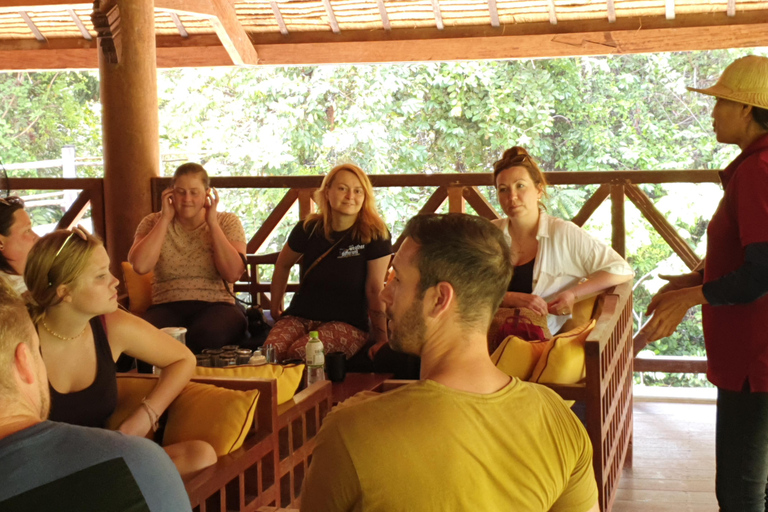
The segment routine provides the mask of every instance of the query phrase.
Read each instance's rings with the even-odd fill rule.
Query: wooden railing
[[[101,239],[106,240],[103,180],[99,178],[9,178],[8,187],[12,190],[82,190],[57,224],[57,229],[68,229],[76,225],[84,215],[89,205],[91,209],[91,215],[94,231]]]
[[[597,189],[585,202],[572,221],[581,227],[607,198],[611,200],[612,231],[612,246],[620,255],[625,256],[625,198],[631,201],[683,262],[692,269],[700,262],[699,258],[638,185],[665,183],[720,183],[718,170],[669,170],[664,171],[556,172],[545,173],[550,186],[599,184]],[[248,292],[263,305],[269,305],[269,283],[259,282],[258,265],[274,264],[276,254],[261,254],[262,248],[294,204],[298,202],[300,219],[315,210],[311,195],[321,183],[323,176],[269,176],[265,177],[215,177],[210,180],[213,186],[224,189],[289,189],[248,242],[247,246],[250,280],[236,284],[236,291]],[[435,187],[434,191],[421,206],[420,213],[435,212],[447,201],[450,212],[464,212],[469,204],[479,215],[492,219],[499,217],[490,202],[478,187],[493,186],[492,174],[487,173],[402,175],[371,175],[371,180],[375,188],[400,187]],[[90,203],[95,232],[105,239],[103,180],[92,178],[11,178],[8,186],[13,190],[81,190],[79,196],[61,220],[58,227],[67,228],[77,223]],[[681,372],[700,373],[706,371],[706,359],[687,357],[657,357],[650,359],[636,358],[635,371]],[[170,178],[152,178],[153,211],[159,211],[161,193],[170,183]],[[291,283],[287,291],[295,291],[299,285]],[[636,350],[642,343],[637,339]]]

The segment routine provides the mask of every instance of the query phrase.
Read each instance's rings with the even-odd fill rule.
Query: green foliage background
[[[731,60],[749,53],[768,54],[764,49],[535,60],[243,69],[228,68],[160,70],[158,76],[161,151],[166,175],[184,160],[200,161],[213,175],[321,175],[338,163],[352,161],[371,174],[401,173],[488,172],[503,150],[513,145],[524,145],[548,171],[704,169],[721,169],[738,153],[738,147],[717,145],[711,129],[712,98],[687,92],[685,86],[709,86]],[[5,164],[59,158],[63,145],[74,144],[81,161],[101,159],[99,86],[96,72],[0,73],[0,157]],[[627,201],[627,258],[636,270],[636,324],[644,322],[643,312],[652,294],[664,283],[656,275],[685,271],[685,266]],[[704,254],[706,224],[723,193],[714,185],[676,184],[642,187],[700,256]],[[225,208],[240,215],[247,232],[252,235],[284,194],[284,190],[233,191],[222,191]],[[406,188],[377,191],[377,202],[395,237],[433,190]],[[693,309],[675,334],[648,347],[656,353],[666,355],[704,355],[699,311]],[[549,213],[570,219],[596,187],[563,186],[550,190]],[[585,227],[597,237],[610,242],[609,205],[606,201]],[[262,249],[265,253],[280,250],[299,213],[294,210]],[[701,376],[644,375],[645,382],[676,383],[703,383]],[[11,176],[57,176],[61,168],[11,172]],[[47,223],[59,213],[43,209],[33,215],[37,223]],[[101,176],[100,166],[78,166],[78,176]],[[484,190],[496,205],[492,187]]]

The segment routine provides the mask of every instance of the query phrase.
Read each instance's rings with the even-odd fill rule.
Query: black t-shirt
[[[332,232],[333,242],[325,238],[324,231],[320,224],[311,225],[306,231],[301,220],[294,228],[288,238],[288,245],[291,250],[304,255],[302,267],[303,273],[338,240],[343,239],[306,277],[302,274],[302,285],[284,314],[325,322],[332,321],[341,321],[364,331],[368,332],[368,304],[365,290],[366,286],[368,261],[390,255],[392,251],[390,238],[374,240],[366,244],[351,238],[351,229],[343,232]]]
[[[514,267],[514,272],[507,291],[512,292],[531,294],[533,285],[533,270],[535,262],[535,258],[527,263]]]

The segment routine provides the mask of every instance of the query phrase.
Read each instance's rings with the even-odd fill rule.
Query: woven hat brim
[[[754,106],[768,110],[768,93],[753,93],[736,91],[717,83],[709,88],[702,89],[687,87],[689,91],[695,92],[729,100],[748,105]]]

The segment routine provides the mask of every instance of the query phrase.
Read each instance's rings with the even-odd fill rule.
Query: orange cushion
[[[143,275],[141,275],[135,272],[132,266],[129,262],[122,262],[122,268],[124,276],[124,281],[129,297],[129,310],[136,315],[140,315],[146,311],[152,303],[152,284],[154,277],[153,271]]]

